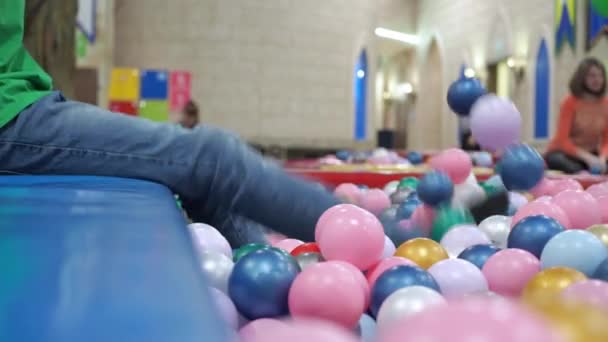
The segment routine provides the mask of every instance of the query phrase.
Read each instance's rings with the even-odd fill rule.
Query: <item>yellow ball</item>
[[[608,225],[604,224],[597,224],[599,225],[594,225],[588,228],[587,227],[587,231],[591,233],[597,237],[600,241],[602,241],[605,246],[608,247]]]
[[[574,269],[563,267],[552,267],[544,270],[536,274],[527,284],[523,291],[523,298],[525,301],[532,302],[539,299],[543,300],[549,297],[553,297],[558,295],[567,287],[576,282],[587,279],[584,274]]]
[[[551,323],[553,324],[563,341],[573,342],[604,341],[608,341],[608,312],[602,309],[585,304],[580,302],[569,300],[557,296],[551,299],[547,298],[529,303],[530,307]]]
[[[437,262],[448,258],[448,255],[444,248],[438,243],[428,238],[417,238],[405,242],[399,246],[394,255],[406,258],[414,262],[419,266],[425,269],[427,269]]]

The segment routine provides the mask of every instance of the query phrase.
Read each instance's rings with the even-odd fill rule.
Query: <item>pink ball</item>
[[[509,297],[519,297],[527,283],[536,273],[540,272],[540,261],[532,254],[524,250],[511,248],[500,251],[491,256],[483,266],[482,271],[489,284],[489,289],[498,294]]]
[[[600,209],[601,221],[602,224],[608,224],[608,193],[607,195],[598,197],[596,198],[598,205]]]
[[[318,221],[316,229],[317,241],[322,254],[326,260],[341,260],[352,264],[361,270],[365,270],[380,260],[384,249],[384,233],[383,226],[374,215],[354,205],[347,204],[343,204],[332,207],[325,212]]]
[[[268,332],[287,328],[287,323],[276,319],[263,318],[252,321],[248,323],[240,329],[239,336],[243,342],[262,342],[266,336]]]
[[[548,195],[554,196],[560,193],[561,192],[568,190],[581,190],[582,192],[583,188],[582,185],[577,181],[571,178],[562,178],[564,179],[559,179],[554,181],[552,186],[551,191]]]
[[[371,296],[371,290],[369,285],[363,273],[357,268],[351,264],[343,261],[329,261],[326,263],[334,264],[338,265],[351,271],[353,275],[356,279],[364,293],[365,298],[365,302],[364,309],[366,310],[370,304]]]
[[[354,184],[350,183],[343,183],[338,186],[334,191],[334,195],[340,199],[349,203],[357,204],[360,198],[361,192],[360,188]]]
[[[552,193],[554,185],[555,185],[553,181],[547,178],[543,178],[536,186],[529,191],[534,197],[539,197],[543,196],[548,195]]]
[[[448,305],[438,305],[414,316],[397,322],[384,331],[380,331],[379,342],[395,342],[412,341],[441,342],[445,341],[456,342],[486,341],[499,342],[531,341],[540,342],[555,342],[560,340],[550,325],[520,304],[503,299],[488,297],[469,297],[459,300],[455,300]]]
[[[459,184],[465,181],[471,173],[472,167],[472,161],[469,155],[461,149],[452,148],[445,150],[432,158],[430,159],[430,165],[433,169],[444,172],[450,177],[454,184]]]
[[[391,206],[391,201],[389,197],[383,190],[377,189],[372,189],[360,195],[359,204],[360,206],[369,211],[375,215],[380,215],[383,211]]]
[[[401,265],[410,266],[417,266],[414,262],[408,259],[396,256],[392,256],[382,260],[376,265],[368,270],[367,275],[367,282],[372,289],[376,281],[384,272],[393,267]]]
[[[521,207],[516,213],[513,217],[511,227],[512,227],[518,222],[522,219],[529,216],[540,215],[545,215],[552,218],[556,220],[566,228],[571,227],[570,221],[568,217],[564,211],[559,207],[555,204],[550,201],[536,200]]]
[[[562,295],[566,298],[577,300],[604,310],[608,310],[608,282],[597,280],[584,280],[571,285],[562,292]]]
[[[608,196],[608,187],[604,184],[595,184],[586,189],[587,192],[597,199],[597,198],[605,196]]]
[[[430,231],[432,227],[435,214],[432,207],[425,205],[421,205],[416,208],[412,214],[410,219],[414,226],[420,229],[425,237],[430,235]]]
[[[338,263],[323,262],[306,267],[295,279],[289,293],[289,307],[291,315],[295,318],[311,318],[327,320],[349,328],[354,328],[365,309],[365,294],[359,281],[351,270]]]
[[[284,239],[286,240],[281,240],[277,242],[272,244],[273,246],[274,247],[282,249],[288,252],[290,254],[292,250],[301,245],[305,242],[295,239]]]
[[[599,205],[596,199],[588,193],[578,190],[566,190],[554,196],[553,202],[563,210],[567,215],[571,225],[570,229],[584,229],[593,225],[601,222],[601,218]]]
[[[320,341],[343,342],[359,342],[354,334],[343,328],[329,322],[300,319],[288,322],[279,328],[266,331],[262,334],[259,334],[255,340],[246,340],[243,342],[303,342]]]

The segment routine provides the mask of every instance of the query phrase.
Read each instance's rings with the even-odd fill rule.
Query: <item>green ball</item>
[[[591,0],[591,5],[594,10],[600,15],[604,17],[608,17],[608,1],[604,0]]]
[[[471,213],[467,209],[447,207],[443,207],[438,209],[434,220],[431,234],[431,238],[439,243],[443,237],[449,230],[458,225],[467,224],[475,224],[475,221]]]
[[[399,182],[398,189],[405,189],[405,188],[409,189],[414,190],[417,188],[419,181],[417,178],[413,177],[405,177]]]
[[[251,243],[242,246],[237,249],[236,248],[233,252],[233,260],[235,263],[239,261],[242,257],[252,252],[263,249],[267,249],[271,248],[271,246],[266,244],[258,243]]]
[[[488,197],[489,196],[490,196],[497,193],[501,191],[499,188],[490,184],[483,182],[484,183],[480,183],[480,185]]]

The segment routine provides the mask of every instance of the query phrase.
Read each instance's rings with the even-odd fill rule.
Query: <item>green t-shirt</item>
[[[52,79],[34,60],[26,50],[23,44],[25,0],[0,0],[0,127],[5,125],[28,106],[49,93],[52,89]]]

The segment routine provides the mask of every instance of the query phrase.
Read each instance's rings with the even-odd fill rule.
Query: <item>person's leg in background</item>
[[[64,100],[60,94],[56,93],[42,99],[25,110],[11,123],[0,130],[0,165],[7,171],[35,174],[72,174],[110,176],[144,179],[164,184],[181,197],[191,217],[215,226],[226,235],[235,221],[227,215],[236,215],[254,221],[286,235],[307,241],[314,241],[314,227],[319,216],[328,208],[338,203],[332,195],[314,184],[290,177],[276,165],[269,163],[234,136],[218,129],[205,126],[190,130],[169,124],[161,124],[109,112],[94,106]]]
[[[545,157],[546,162],[549,169],[563,172],[569,174],[575,174],[588,169],[587,165],[582,161],[565,153],[561,151],[551,151],[546,154]]]

